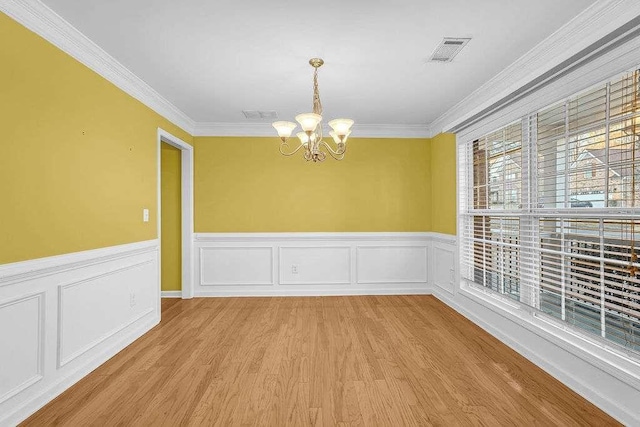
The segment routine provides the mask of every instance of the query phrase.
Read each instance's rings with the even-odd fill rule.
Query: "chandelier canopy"
[[[328,143],[323,140],[323,132],[321,123],[323,111],[319,93],[318,80],[318,70],[325,62],[319,58],[311,58],[309,64],[314,68],[313,85],[313,112],[300,114],[294,118],[300,124],[302,131],[296,134],[299,140],[299,145],[291,151],[288,141],[297,125],[293,122],[277,121],[272,124],[277,131],[281,141],[279,149],[282,155],[291,156],[304,148],[304,159],[308,161],[321,162],[325,160],[327,153],[337,160],[343,160],[346,150],[346,143],[351,132],[350,128],[354,124],[354,120],[341,118],[332,120],[327,124],[333,129],[329,133],[335,144],[335,149]]]

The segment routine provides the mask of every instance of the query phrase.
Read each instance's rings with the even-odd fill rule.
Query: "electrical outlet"
[[[291,268],[292,272],[292,274],[298,274],[298,266],[299,265],[293,264]]]
[[[145,209],[147,208],[143,209],[143,222],[149,222],[149,209]]]
[[[136,296],[134,292],[130,292],[130,307],[134,307],[136,304]]]

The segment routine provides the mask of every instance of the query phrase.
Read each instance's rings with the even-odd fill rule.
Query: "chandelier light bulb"
[[[333,139],[336,144],[341,143],[340,138],[336,133],[335,131],[330,131],[329,134]]]
[[[347,142],[348,136],[352,133],[349,130],[346,134],[342,135],[337,134],[334,130],[329,132],[330,135],[333,139],[336,144],[345,143]]]
[[[297,124],[292,122],[284,121],[277,121],[271,125],[277,130],[278,134],[281,139],[286,139],[290,137],[294,129],[296,128]]]
[[[298,132],[296,135],[299,139],[302,145],[306,145],[309,141],[309,136],[307,133],[303,132]]]
[[[337,135],[341,136],[343,135],[347,135],[350,131],[351,126],[354,124],[354,121],[350,119],[339,118],[339,119],[330,120],[329,125]]]
[[[343,144],[347,142],[347,140],[351,133],[351,130],[350,130],[343,136],[342,141]]]
[[[308,133],[315,131],[322,118],[321,114],[311,113],[306,113],[304,114],[300,114],[295,117],[296,121],[300,124],[303,130]]]

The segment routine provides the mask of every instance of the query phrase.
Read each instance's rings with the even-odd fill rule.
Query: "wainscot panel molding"
[[[329,284],[340,285],[351,285],[351,246],[306,247],[302,246],[286,247],[281,246],[279,250],[280,267],[279,283],[283,285],[325,285]]]
[[[433,285],[453,295],[455,293],[457,273],[456,272],[457,249],[456,242],[447,241],[443,239],[433,239],[433,253],[432,257],[433,261],[433,265],[439,267],[433,269]]]
[[[158,240],[146,241],[10,264],[0,265],[0,394],[0,425],[15,425],[26,418],[157,324],[160,318],[160,294],[158,252]]]
[[[249,286],[274,284],[273,274],[274,270],[274,250],[271,246],[263,247],[253,246],[249,247],[219,246],[214,247],[199,247],[199,282],[200,286],[232,286],[236,285]]]
[[[195,296],[239,296],[358,295],[397,294],[430,294],[432,281],[432,245],[435,240],[454,246],[451,250],[455,254],[456,237],[427,232],[369,233],[337,233],[199,233],[195,235],[195,249],[202,254],[217,254],[217,256],[201,256],[197,258]],[[455,268],[452,257],[450,265],[440,265],[437,269],[443,269],[448,278],[450,268]],[[267,279],[271,272],[271,282]]]
[[[361,284],[392,283],[428,283],[428,260],[429,246],[426,242],[424,245],[382,246],[361,245],[357,246],[357,276],[356,283]]]
[[[0,302],[0,343],[3,347],[0,351],[0,405],[9,399],[42,379],[43,375],[43,362],[44,340],[43,330],[44,324],[44,292],[10,299],[4,302]]]

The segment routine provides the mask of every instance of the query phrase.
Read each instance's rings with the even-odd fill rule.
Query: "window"
[[[640,70],[627,74],[531,114],[494,132],[459,146],[462,273],[464,279],[527,305],[538,311],[594,335],[636,351],[640,351],[640,178]]]
[[[584,178],[587,179],[593,178],[597,173],[596,166],[595,162],[592,161],[591,163],[591,167],[588,167],[584,172]]]

